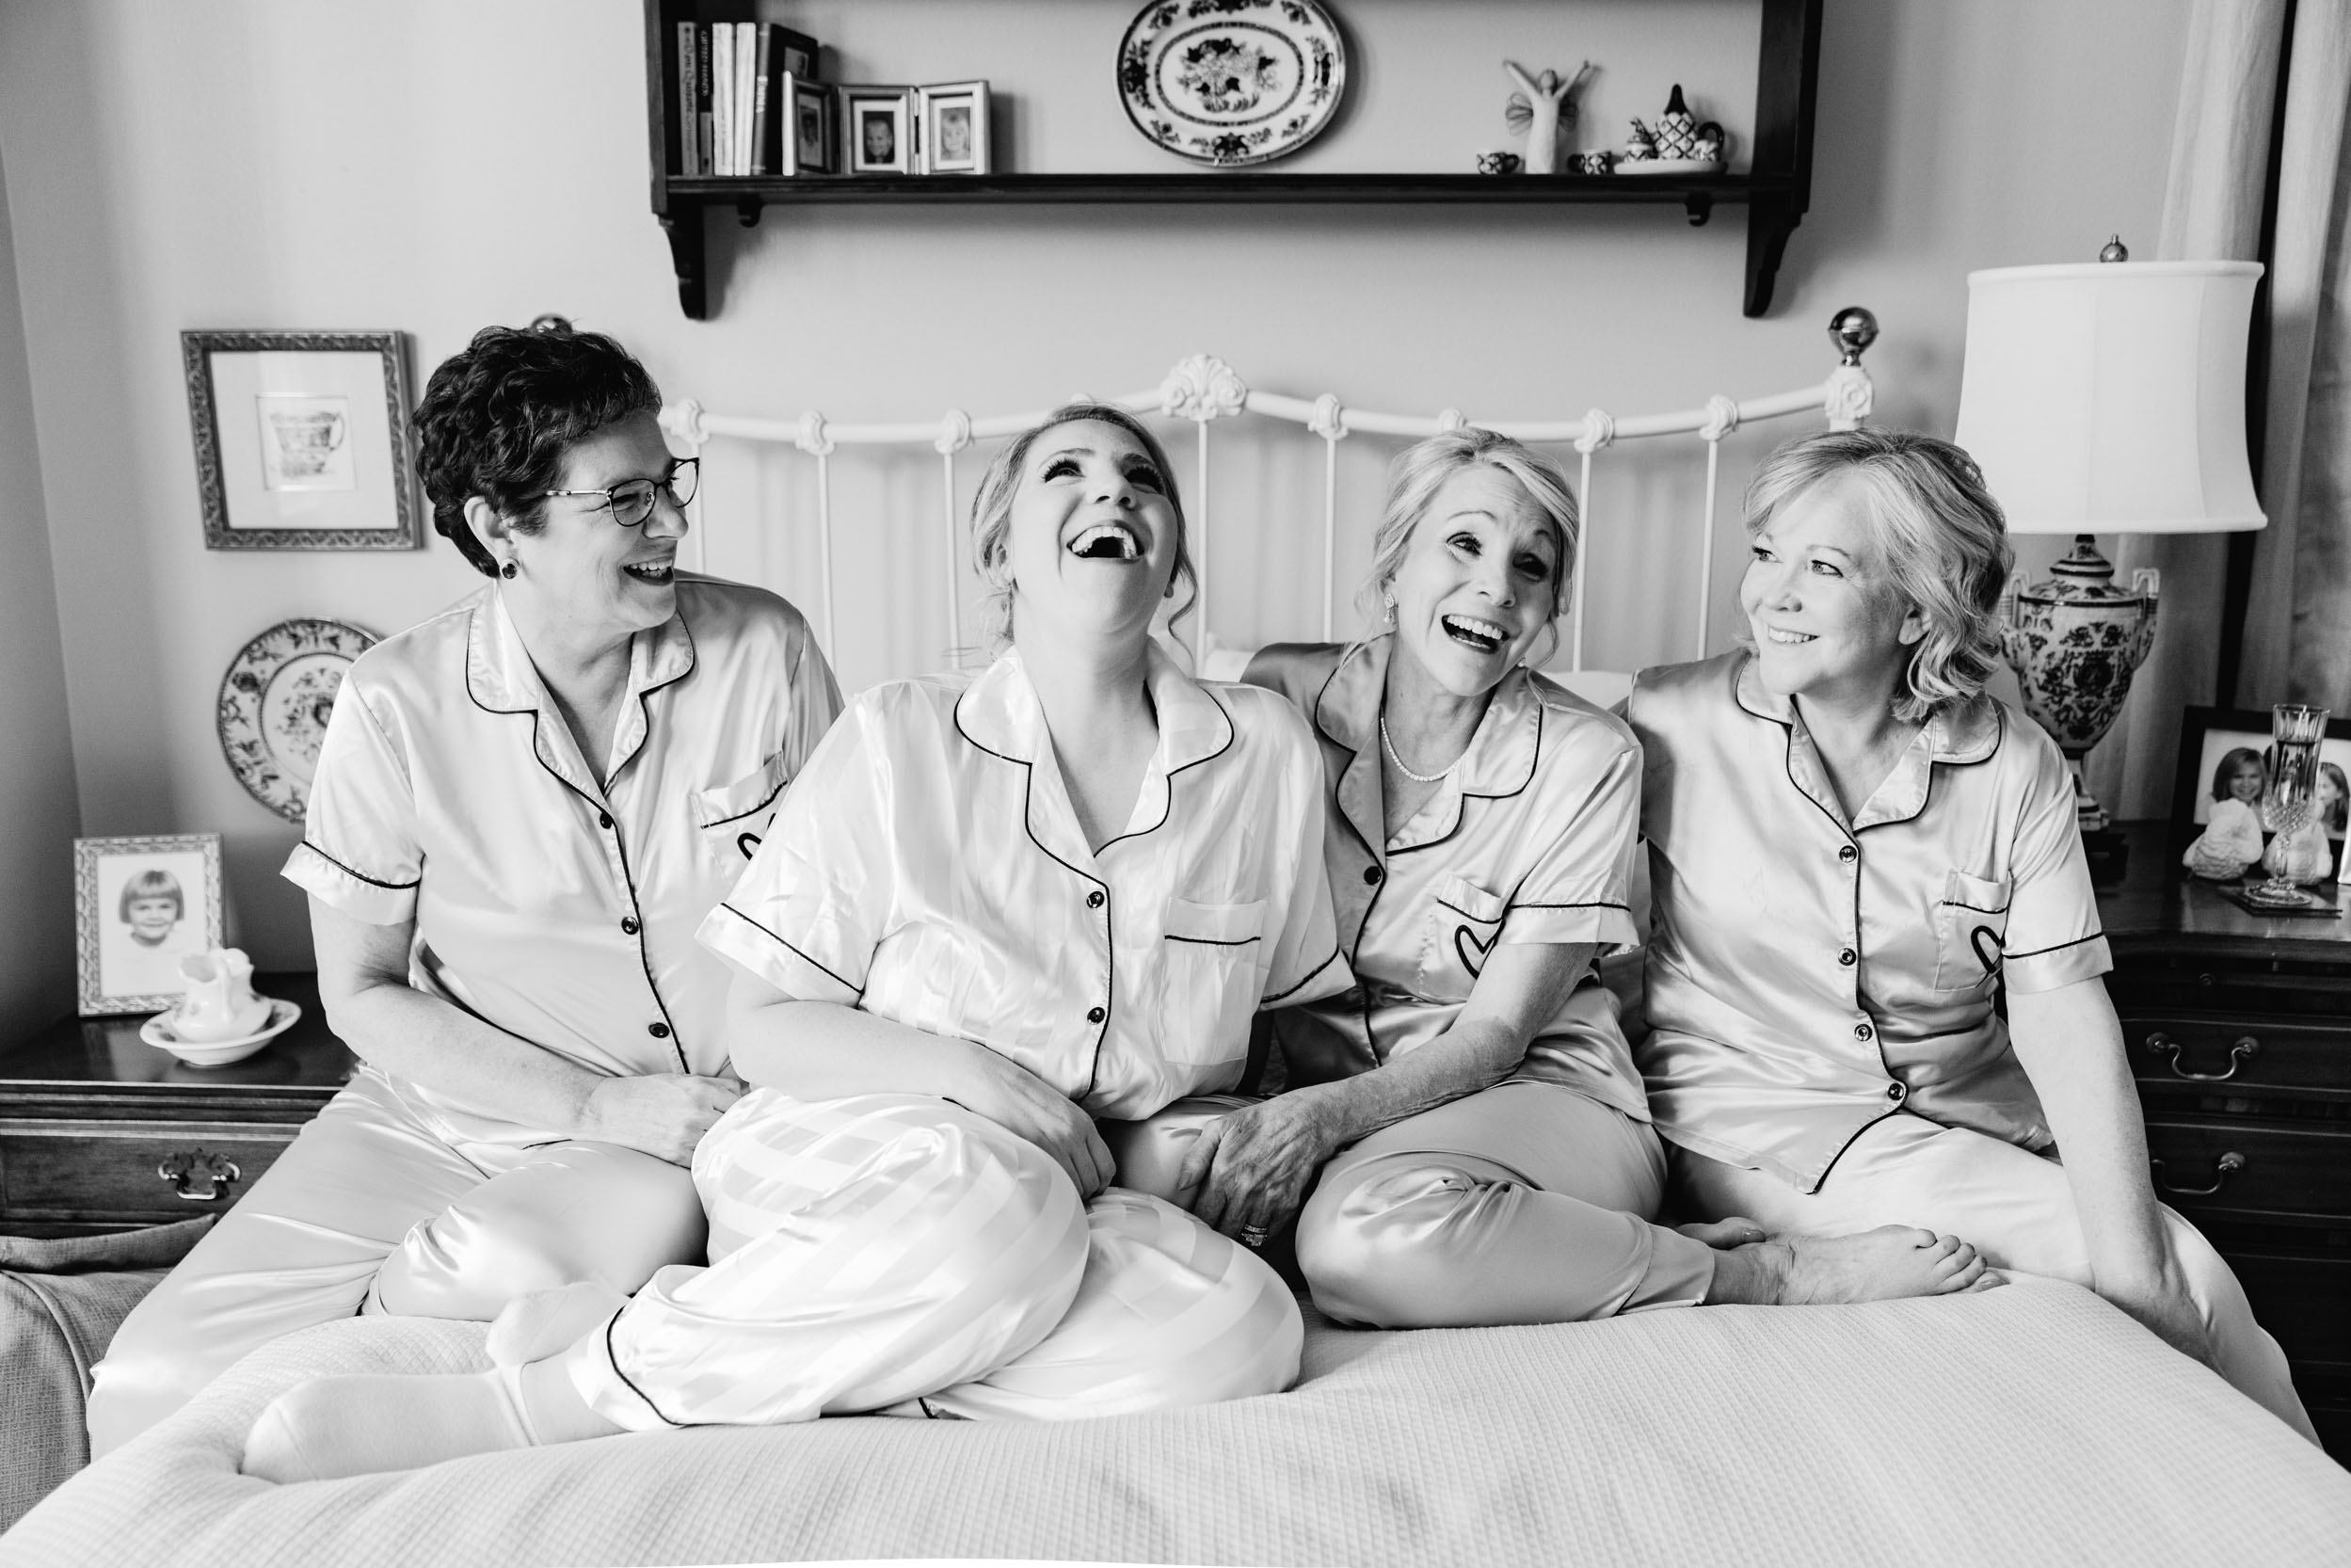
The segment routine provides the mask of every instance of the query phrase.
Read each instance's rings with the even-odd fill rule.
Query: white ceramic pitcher
[[[185,1042],[201,1043],[232,1039],[257,1033],[268,1023],[272,1003],[255,993],[250,983],[252,965],[241,949],[220,949],[182,958],[179,968],[189,984],[185,996],[171,1018],[171,1031]]]

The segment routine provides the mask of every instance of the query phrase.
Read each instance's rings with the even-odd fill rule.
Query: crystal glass
[[[2298,905],[2315,901],[2299,888],[2295,855],[2314,819],[2321,750],[2330,712],[2326,708],[2280,703],[2273,708],[2273,742],[2267,760],[2263,813],[2265,824],[2275,835],[2263,862],[2271,873],[2267,881],[2248,890],[2255,901],[2279,905]]]

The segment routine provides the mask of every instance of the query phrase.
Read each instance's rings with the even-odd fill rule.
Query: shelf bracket
[[[681,311],[688,319],[697,321],[709,320],[707,251],[701,205],[694,202],[680,202],[679,210],[659,214],[659,219],[670,247]]]
[[[1750,200],[1743,315],[1752,319],[1767,314],[1772,300],[1777,276],[1789,237],[1802,216],[1792,197],[1759,192]]]
[[[755,228],[760,221],[765,204],[757,197],[747,197],[737,200],[736,209],[739,225],[746,229]]]
[[[1701,227],[1706,224],[1713,209],[1714,200],[1710,192],[1700,190],[1691,190],[1685,194],[1685,210],[1690,227]]]

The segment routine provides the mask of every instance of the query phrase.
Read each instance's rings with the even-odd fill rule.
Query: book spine
[[[723,178],[736,174],[733,140],[734,58],[735,24],[721,22],[712,27],[713,88],[712,104],[714,159],[713,173]]]
[[[775,170],[777,165],[772,150],[771,126],[774,120],[771,106],[776,94],[773,90],[774,52],[772,34],[776,30],[771,26],[758,27],[754,64],[753,99],[751,139],[753,175],[765,175]]]
[[[696,24],[696,130],[699,172],[707,176],[716,172],[714,132],[712,110],[714,85],[712,34],[709,24]]]
[[[736,173],[741,177],[754,174],[755,145],[753,138],[758,48],[758,24],[737,24],[736,34],[733,154]]]
[[[699,175],[697,123],[697,42],[694,24],[684,21],[675,26],[677,59],[673,88],[675,126],[678,136],[678,173],[689,177]]]

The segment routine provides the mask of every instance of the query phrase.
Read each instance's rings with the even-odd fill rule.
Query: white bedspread
[[[960,1556],[1240,1564],[1878,1563],[2341,1564],[2351,1558],[2351,1478],[2270,1416],[2086,1291],[2032,1284],[1953,1301],[1827,1308],[1679,1310],[1585,1325],[1389,1334],[1339,1331],[1310,1318],[1303,1382],[1289,1395],[1152,1416],[1037,1425],[855,1418],[784,1429],[687,1431],[478,1458],[409,1474],[279,1487],[236,1473],[240,1436],[265,1400],[302,1376],[344,1369],[468,1369],[481,1365],[479,1326],[363,1318],[311,1331],[255,1353],[184,1413],[65,1485],[0,1542],[7,1564],[465,1565],[675,1563]]]

